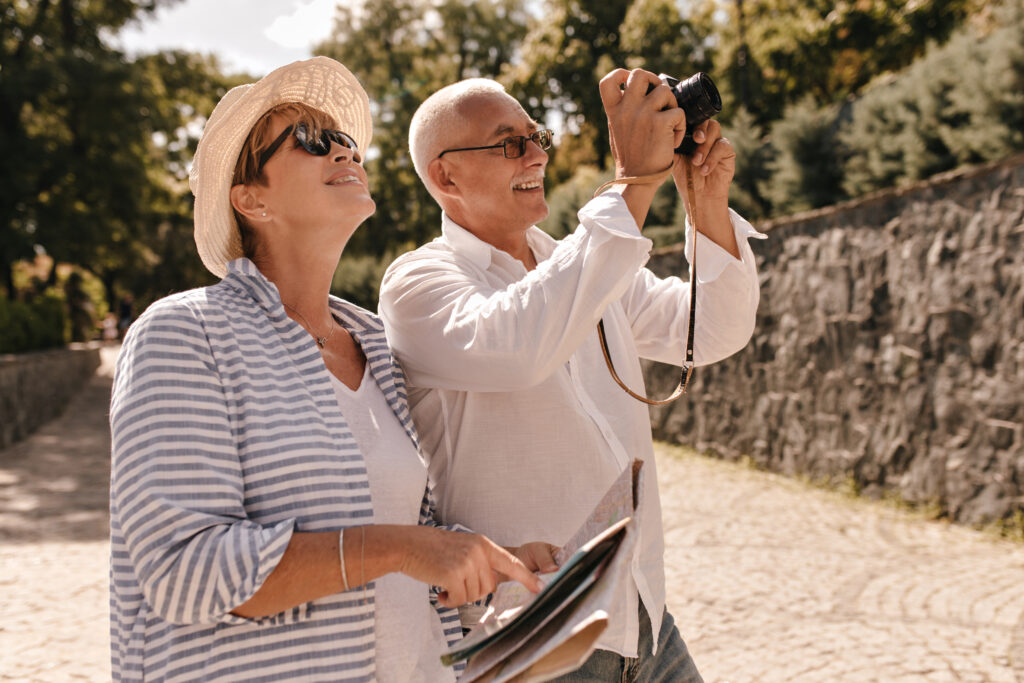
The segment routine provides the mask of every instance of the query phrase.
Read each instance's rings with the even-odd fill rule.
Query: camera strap
[[[684,362],[681,369],[679,384],[669,397],[660,400],[650,399],[631,390],[619,376],[614,367],[608,348],[603,320],[599,320],[597,328],[602,351],[613,380],[631,397],[648,405],[666,405],[676,400],[685,393],[693,372],[694,366],[693,348],[694,344],[697,279],[696,252],[697,237],[696,196],[689,164],[684,164],[688,204],[687,208],[694,230],[690,260],[691,267],[690,288],[690,304],[686,350]],[[618,184],[631,184],[660,183],[672,166],[664,171],[643,176],[620,178],[604,183],[595,193],[595,197],[608,187]]]

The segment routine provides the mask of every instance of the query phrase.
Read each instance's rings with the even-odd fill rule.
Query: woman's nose
[[[346,161],[350,160],[356,163],[361,163],[362,159],[360,154],[357,151],[350,148],[337,142],[332,142],[332,150],[334,161]]]

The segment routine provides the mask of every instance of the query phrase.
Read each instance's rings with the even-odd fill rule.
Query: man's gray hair
[[[416,172],[432,196],[439,201],[439,197],[428,174],[428,166],[444,149],[454,131],[459,131],[471,123],[462,112],[462,105],[468,100],[481,95],[500,95],[515,101],[498,81],[482,78],[470,78],[442,88],[430,96],[419,106],[412,119],[409,132],[409,142],[410,152]]]

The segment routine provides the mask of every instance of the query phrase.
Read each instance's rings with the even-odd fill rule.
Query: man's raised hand
[[[674,148],[680,144],[685,133],[685,114],[676,104],[676,100],[669,87],[663,84],[655,74],[641,69],[628,70],[616,69],[605,76],[600,82],[599,89],[609,125],[610,144],[616,168],[616,177],[641,176],[668,170],[673,162]]]

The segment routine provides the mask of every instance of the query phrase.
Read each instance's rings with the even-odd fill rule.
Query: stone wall
[[[26,436],[47,421],[61,413],[69,401],[100,365],[100,353],[98,344],[77,344],[65,349],[10,355],[0,355],[0,450]]]
[[[651,409],[656,437],[694,446],[730,460],[747,456],[766,469],[835,482],[852,480],[867,496],[893,492],[909,502],[939,505],[952,519],[972,523],[1005,518],[1024,508],[1024,154],[997,164],[938,176],[924,183],[760,225],[770,240],[753,243],[761,276],[761,301],[755,335],[746,349],[715,366],[697,369],[689,394],[670,407]],[[680,246],[656,252],[649,267],[661,275],[686,272]],[[664,395],[678,376],[669,366],[646,367],[649,394]]]

